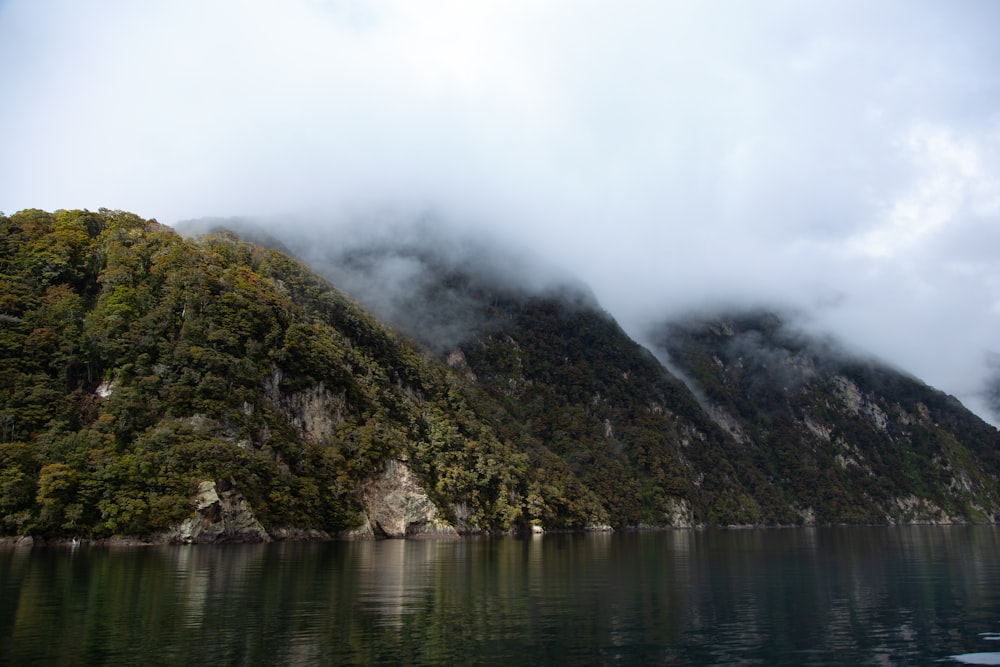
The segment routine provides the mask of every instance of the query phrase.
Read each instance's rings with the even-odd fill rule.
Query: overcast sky
[[[989,355],[1000,351],[1000,3],[992,0],[766,1],[464,1],[182,0],[160,1],[0,0],[0,210],[118,207],[170,224],[201,216],[266,215],[311,221],[317,235],[338,220],[382,210],[400,218],[431,210],[463,228],[505,235],[578,274],[628,330],[639,336],[646,320],[717,302],[789,304],[810,314],[813,323],[955,395],[986,417],[977,395],[987,377]]]

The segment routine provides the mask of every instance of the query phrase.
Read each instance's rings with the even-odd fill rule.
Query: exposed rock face
[[[361,496],[368,525],[355,533],[360,536],[369,533],[375,537],[401,538],[411,536],[458,536],[457,531],[452,525],[440,518],[438,509],[430,499],[414,474],[406,464],[397,460],[389,460],[382,472],[374,476],[362,485]]]
[[[689,501],[685,499],[675,498],[669,498],[663,505],[664,518],[667,525],[678,527],[692,527],[696,525],[694,513]]]
[[[888,431],[889,418],[885,411],[883,410],[861,390],[855,382],[841,375],[834,375],[831,380],[832,385],[849,411],[856,415],[862,415],[879,430],[884,432]]]
[[[276,370],[265,382],[265,393],[287,417],[290,423],[302,435],[313,442],[321,442],[332,434],[343,420],[342,414],[345,407],[345,399],[343,393],[333,393],[321,382],[307,389],[290,394],[283,394],[280,389],[282,374],[281,370]]]
[[[199,487],[195,515],[182,523],[169,535],[170,541],[188,543],[236,542],[270,542],[271,538],[257,520],[243,497],[229,480],[202,481]]]
[[[947,512],[932,501],[920,498],[915,495],[895,499],[895,510],[886,517],[888,523],[920,523],[949,525],[953,523],[953,519]]]
[[[809,507],[798,511],[801,516],[801,521],[802,525],[809,526],[816,525],[816,513],[813,507]]]
[[[481,527],[475,522],[467,502],[458,502],[451,505],[452,514],[455,518],[456,524],[456,529],[462,534],[473,534],[483,532]]]
[[[29,549],[37,545],[44,544],[44,540],[36,540],[32,535],[25,536],[5,538],[0,542],[0,546],[5,547],[10,547],[22,549]]]

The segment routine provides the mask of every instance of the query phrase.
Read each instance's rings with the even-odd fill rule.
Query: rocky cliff
[[[173,531],[167,534],[166,539],[171,542],[194,543],[207,543],[232,541],[247,542],[270,542],[271,538],[254,516],[252,510],[243,497],[236,489],[233,480],[208,480],[200,483],[195,499],[194,516],[184,521]]]
[[[453,525],[442,518],[437,508],[412,470],[403,461],[389,460],[381,471],[361,484],[360,495],[364,508],[365,523],[360,532],[362,536],[387,537],[443,536],[457,537],[459,533]],[[470,532],[475,526],[462,525],[463,532]]]

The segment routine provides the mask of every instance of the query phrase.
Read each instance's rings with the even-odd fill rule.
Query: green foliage
[[[201,479],[233,479],[265,526],[291,526],[339,531],[359,524],[358,484],[392,457],[408,460],[442,508],[465,502],[475,524],[485,529],[509,529],[520,520],[527,486],[524,458],[482,424],[464,396],[472,391],[299,263],[279,253],[244,243],[228,232],[186,242],[169,229],[125,212],[26,211],[0,219],[0,397],[0,519],[4,532],[79,535],[147,534],[165,530],[191,514],[191,501]],[[326,418],[308,411],[334,409],[326,431],[309,430],[304,423]],[[333,404],[309,405],[314,396],[326,396]]]
[[[616,526],[665,525],[678,520],[700,523],[736,523],[777,522],[785,518],[779,493],[751,462],[749,453],[733,448],[733,444],[706,415],[689,391],[666,371],[652,355],[626,336],[617,324],[583,297],[563,291],[537,297],[513,293],[490,294],[484,320],[495,324],[462,348],[469,365],[491,397],[505,407],[506,418],[526,428],[520,437],[539,461],[559,460],[574,479],[552,484],[540,479],[532,487],[533,519],[551,527],[606,523]],[[684,501],[694,514],[678,519],[673,510]],[[534,475],[543,479],[548,470],[540,465]],[[572,488],[573,502],[568,502],[566,488]]]

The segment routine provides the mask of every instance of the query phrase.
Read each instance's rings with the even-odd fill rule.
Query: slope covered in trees
[[[528,450],[559,459],[600,498],[612,524],[860,523],[895,521],[991,521],[998,515],[998,432],[957,402],[890,367],[843,353],[835,343],[795,332],[773,313],[755,312],[666,323],[653,334],[658,353],[683,375],[683,383],[621,330],[584,289],[559,280],[541,281],[501,252],[446,243],[431,235],[422,241],[400,236],[341,252],[330,248],[325,256],[287,239],[293,250],[306,253],[339,284],[354,285],[373,309],[444,358],[457,352],[479,385],[506,411],[502,423],[516,423],[528,431]],[[405,265],[405,279],[372,291],[377,278]],[[404,305],[417,306],[416,318]]]
[[[375,312],[471,377],[502,411],[492,419],[504,435],[528,454],[533,468],[541,472],[570,470],[575,487],[565,488],[542,479],[541,484],[555,504],[540,502],[533,492],[530,519],[547,527],[581,527],[576,506],[582,498],[599,502],[610,525],[620,527],[711,524],[789,523],[798,520],[748,460],[731,447],[731,437],[710,419],[687,388],[620,328],[583,286],[496,249],[444,240],[432,230],[423,239],[402,235],[346,247],[308,247],[292,236],[281,240],[338,283],[351,286]]]
[[[199,479],[230,479],[242,492],[267,529],[284,526],[339,531],[359,525],[358,484],[391,459],[408,461],[446,517],[470,529],[508,529],[519,520],[531,480],[525,456],[498,439],[490,425],[479,418],[481,397],[461,377],[422,354],[298,262],[225,233],[187,242],[168,228],[120,211],[26,211],[0,220],[0,533],[102,536],[155,534],[189,516]],[[453,516],[460,503],[464,516]]]
[[[1000,510],[1000,437],[997,430],[965,409],[957,400],[875,360],[845,353],[835,342],[798,332],[772,311],[750,311],[719,316],[695,318],[662,326],[656,338],[666,353],[703,396],[703,402],[760,469],[781,489],[786,502],[812,511],[817,522],[962,521],[995,520]]]
[[[998,433],[947,396],[893,370],[842,354],[833,345],[795,333],[768,312],[667,324],[655,338],[683,375],[683,382],[627,335],[584,289],[561,281],[514,280],[489,262],[401,243],[332,247],[308,257],[338,284],[351,285],[389,327],[296,259],[222,231],[186,240],[157,223],[118,211],[25,211],[0,219],[0,533],[99,537],[160,534],[192,515],[200,484],[209,479],[238,489],[268,532],[289,528],[342,533],[363,524],[373,478],[402,464],[413,473],[444,520],[462,531],[611,526],[994,520],[1000,510]],[[279,241],[305,256],[304,248],[290,238]]]

